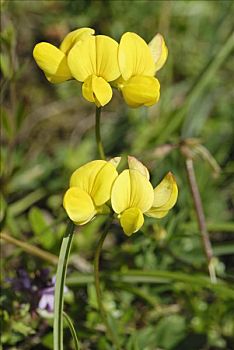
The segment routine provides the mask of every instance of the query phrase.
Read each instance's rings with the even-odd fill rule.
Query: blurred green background
[[[234,7],[232,1],[127,1],[121,0],[14,1],[1,1],[1,226],[2,234],[1,245],[2,289],[1,300],[2,342],[1,349],[36,350],[52,349],[52,320],[47,313],[38,309],[40,297],[56,271],[56,261],[66,223],[66,215],[62,207],[62,198],[73,170],[88,161],[98,158],[94,135],[94,105],[82,99],[80,83],[70,81],[57,85],[49,84],[31,56],[35,43],[46,41],[58,45],[69,31],[86,26],[94,28],[97,33],[109,35],[118,41],[125,31],[135,31],[148,42],[158,31],[164,36],[169,50],[169,59],[158,75],[161,85],[161,98],[158,104],[150,108],[129,109],[117,91],[104,110],[102,118],[102,135],[107,156],[135,155],[150,169],[152,181],[155,186],[169,170],[175,174],[179,187],[179,199],[176,206],[164,220],[147,219],[142,231],[129,238],[123,234],[117,223],[113,226],[103,250],[101,263],[103,300],[124,350],[149,350],[164,349],[187,350],[234,349],[234,294],[233,290],[234,270],[233,175],[233,58],[231,54],[234,45],[233,30]],[[113,349],[106,338],[97,306],[92,276],[93,255],[104,222],[101,217],[78,230],[74,240],[66,284],[70,291],[65,294],[65,309],[73,319],[83,350]],[[194,164],[215,257],[215,266],[219,281],[215,286],[210,283],[203,249],[185,169],[185,160],[179,149],[183,142],[195,155]],[[69,330],[65,324],[65,338],[66,350],[74,349]],[[33,245],[52,255],[37,256],[43,251],[32,251]],[[9,243],[9,236],[17,240]],[[29,246],[19,247],[25,241]]]

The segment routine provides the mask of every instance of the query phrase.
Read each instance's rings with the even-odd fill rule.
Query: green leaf
[[[9,139],[10,138],[13,136],[13,130],[10,119],[9,115],[5,109],[3,108],[1,108],[1,124],[5,132]]]
[[[76,331],[74,327],[73,323],[71,319],[68,315],[67,313],[63,312],[63,315],[66,320],[68,325],[70,329],[71,335],[72,335],[75,347],[75,350],[80,350],[80,346],[79,341],[77,336]]]
[[[214,246],[213,247],[214,255],[216,256],[229,255],[233,255],[234,251],[234,244],[230,242],[231,243],[226,244],[222,244]]]
[[[131,336],[127,344],[127,350],[141,350],[139,349],[149,350],[153,349],[157,345],[156,341],[157,341],[155,329],[155,327],[149,326],[150,327],[146,327],[141,330],[135,331]]]
[[[4,77],[4,78],[9,79],[11,78],[13,73],[9,56],[7,54],[3,53],[1,53],[0,56],[0,68],[2,73]]]
[[[48,217],[46,220],[45,214],[42,210],[36,207],[32,207],[29,212],[29,221],[33,230],[39,241],[42,245],[44,248],[49,249],[53,244],[55,236],[54,232],[52,231],[50,227],[50,223],[48,221]]]
[[[56,274],[55,296],[54,309],[54,331],[53,335],[54,341],[54,350],[63,350],[63,313],[64,293],[64,289],[67,269],[68,261],[69,256],[73,238],[74,226],[73,222],[69,221],[66,231],[63,238],[62,245],[60,251],[59,257],[59,261]]]
[[[184,317],[183,317],[179,315],[171,315],[169,316],[164,318],[159,321],[155,328],[156,342],[156,344],[166,350],[168,350],[173,349],[176,344],[185,337],[186,331],[186,326]]]
[[[53,350],[53,333],[51,332],[47,334],[42,338],[42,345],[43,345],[47,348]]]
[[[47,226],[47,224],[44,219],[43,215],[40,209],[36,207],[32,207],[29,212],[29,219],[31,226],[33,230],[36,235],[41,235]]]
[[[36,333],[35,332],[30,326],[28,326],[21,322],[17,321],[12,324],[12,328],[15,332],[19,332],[19,333],[24,335],[25,336],[32,334]]]
[[[233,233],[234,231],[234,222],[220,222],[216,223],[208,223],[208,231],[213,232],[228,232]]]
[[[30,193],[23,198],[13,203],[9,206],[11,214],[15,216],[20,214],[26,210],[32,205],[36,202],[45,197],[46,193],[44,190],[39,188],[40,189],[35,190],[34,192]]]
[[[172,284],[172,282],[180,282],[184,283],[192,288],[201,289],[208,289],[219,295],[219,297],[226,298],[234,299],[233,285],[224,283],[220,278],[216,284],[211,283],[208,277],[204,275],[198,274],[189,274],[177,271],[159,270],[128,270],[122,272],[112,271],[111,274],[101,274],[103,279],[104,278],[111,281],[126,283],[129,284],[142,283],[157,284],[159,283]],[[67,280],[66,285],[73,285],[86,284],[93,283],[93,279],[92,275],[88,274],[75,273],[70,274]]]
[[[26,110],[25,101],[19,101],[19,103],[18,103],[15,116],[16,130],[19,130],[26,116]]]
[[[3,43],[10,48],[15,40],[15,30],[13,25],[10,21],[5,29],[1,32],[0,36],[1,42],[2,45]],[[3,2],[2,1],[1,6],[5,3]]]
[[[5,199],[3,195],[1,193],[0,196],[0,219],[1,227],[6,216],[7,204]]]

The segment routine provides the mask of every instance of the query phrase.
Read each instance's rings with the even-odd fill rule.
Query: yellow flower
[[[70,70],[67,63],[67,56],[71,48],[77,43],[83,40],[92,35],[95,31],[90,28],[81,28],[71,32],[65,37],[60,46],[60,49],[51,44],[46,42],[42,42],[37,44],[34,48],[33,53],[34,58],[37,64],[44,72],[47,79],[52,83],[60,83],[72,78]]]
[[[146,167],[134,157],[128,157],[129,170],[124,170],[116,179],[113,185],[111,193],[111,201],[114,212],[118,214],[118,218],[120,219],[120,223],[126,235],[130,236],[133,233],[139,230],[142,226],[144,222],[144,214],[151,217],[160,218],[166,215],[169,210],[173,207],[177,199],[178,191],[174,177],[171,173],[167,174],[160,184],[154,189],[153,188],[149,180],[149,173]]]
[[[158,33],[158,34],[155,35],[148,45],[152,54],[155,66],[155,73],[161,69],[165,63],[167,59],[168,55],[168,50],[163,37],[162,35]]]
[[[112,89],[109,83],[117,79],[120,75],[117,56],[118,50],[118,43],[111,38],[103,35],[96,36],[90,36],[85,40],[75,45],[68,54],[68,65],[74,78],[83,83],[82,88],[83,97],[90,102],[94,102],[98,107],[106,105],[112,99]]]
[[[178,188],[174,177],[172,173],[170,171],[163,179],[158,186],[155,187],[154,192],[154,199],[153,204],[149,211],[146,214],[147,216],[157,218],[161,218],[167,215],[168,211],[174,206],[177,200],[178,194]]]
[[[96,214],[107,213],[108,208],[105,204],[110,198],[111,188],[114,181],[118,175],[116,168],[121,158],[117,157],[109,161],[99,160],[92,161],[77,169],[72,175],[70,181],[70,187],[65,193],[63,201],[63,205],[68,215],[72,221],[79,225],[83,225],[93,219]]]
[[[130,107],[138,107],[143,105],[150,106],[158,102],[160,95],[160,85],[158,80],[154,76],[156,72],[163,66],[167,58],[168,51],[163,38],[160,34],[157,34],[147,46],[146,42],[141,37],[134,33],[128,32],[122,36],[119,46],[118,58],[121,76],[115,83],[122,93],[125,101]]]

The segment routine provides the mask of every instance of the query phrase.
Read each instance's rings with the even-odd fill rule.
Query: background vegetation
[[[113,326],[126,350],[187,349],[234,349],[234,294],[233,290],[234,242],[232,214],[233,206],[232,162],[233,120],[233,103],[234,97],[232,73],[233,65],[230,54],[234,41],[231,37],[234,12],[232,1],[168,1],[132,0],[24,1],[1,1],[1,92],[2,112],[1,170],[2,288],[1,300],[2,336],[2,349],[35,350],[52,349],[52,320],[45,311],[38,309],[38,303],[45,288],[49,286],[54,275],[62,237],[66,223],[66,216],[62,206],[62,198],[73,170],[85,162],[98,158],[94,136],[94,106],[82,99],[80,85],[73,80],[56,86],[49,84],[32,59],[32,49],[37,42],[44,41],[59,44],[68,31],[79,27],[88,26],[119,41],[123,32],[135,31],[148,41],[158,32],[163,34],[169,48],[169,60],[158,76],[161,82],[161,98],[158,104],[150,108],[131,109],[126,106],[117,92],[103,113],[102,126],[103,141],[108,156],[134,154],[149,167],[155,186],[167,171],[172,170],[179,184],[179,199],[177,205],[165,219],[158,221],[147,219],[142,231],[129,238],[123,234],[119,226],[114,225],[104,247],[101,264],[105,306],[111,316]],[[83,349],[112,349],[104,335],[104,328],[97,308],[92,275],[92,266],[95,247],[102,228],[103,218],[99,218],[86,226],[78,228],[74,240],[66,284],[69,290],[66,294],[65,309],[74,321]],[[180,151],[181,142],[186,142],[191,152],[196,153],[195,168],[214,252],[218,283],[213,286],[209,281],[207,266],[185,170],[185,160]],[[66,350],[74,349],[69,329],[65,328]],[[32,246],[42,250],[33,250]]]

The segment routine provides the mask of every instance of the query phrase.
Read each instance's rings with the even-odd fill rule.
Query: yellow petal
[[[95,98],[93,90],[93,77],[95,77],[94,75],[90,75],[84,82],[82,85],[82,92],[83,96],[87,101],[95,103]]]
[[[60,50],[54,46],[50,44],[45,42],[41,42],[35,46],[33,52],[33,56],[37,64],[44,72],[47,77],[51,82],[55,82],[57,83],[71,79],[71,73],[67,64],[67,59],[64,53]]]
[[[168,55],[168,50],[163,37],[161,34],[157,34],[150,42],[148,45],[150,49],[154,60],[155,66],[155,72],[161,69],[162,67],[165,63],[167,59]]]
[[[57,83],[61,83],[72,78],[71,75],[68,79],[67,77],[65,78],[64,76],[54,75],[50,75],[45,73],[45,76],[47,80],[51,83],[55,84]]]
[[[92,190],[95,179],[98,173],[106,163],[106,161],[102,160],[94,160],[82,166],[73,172],[73,173],[70,180],[70,187],[78,187],[90,194]]]
[[[111,164],[115,166],[115,168],[117,168],[121,160],[121,157],[113,157],[115,158],[111,158],[109,161]]]
[[[137,170],[144,176],[149,180],[150,176],[149,175],[148,169],[138,160],[134,157],[130,156],[128,156],[128,161],[129,169],[133,170]]]
[[[111,202],[113,210],[118,214],[129,208],[130,205],[131,187],[130,179],[129,170],[124,170],[117,178],[114,183],[112,188],[111,195]]]
[[[112,89],[109,83],[101,77],[96,77],[96,75],[93,79],[93,91],[95,99],[95,102],[98,107],[104,106],[111,100],[112,96]]]
[[[121,216],[120,217],[120,223],[123,229],[125,234],[129,236],[139,230],[142,226],[144,222],[144,218],[142,213],[140,209],[136,208],[131,208],[126,210],[125,210]]]
[[[96,75],[90,75],[85,81],[82,86],[82,91],[84,98],[90,102],[93,102],[99,107],[106,105],[111,99],[112,97],[112,90],[110,84],[103,79],[103,78],[95,76]]]
[[[135,207],[141,210],[143,213],[151,208],[154,198],[154,194],[152,186],[145,176],[142,175],[139,171],[135,170],[124,170],[117,178],[114,183],[112,188],[111,197],[111,201],[113,210],[118,214],[129,208]]]
[[[140,75],[153,76],[155,71],[155,66],[151,52],[145,41],[139,36],[135,33],[127,32],[122,37],[119,46],[118,58],[119,62],[120,71],[124,79],[127,80],[136,75]]]
[[[121,90],[126,103],[131,107],[135,108],[143,105],[150,106],[158,102],[160,95],[160,86],[159,82],[156,78],[147,76],[134,76],[127,81],[123,86]]]
[[[105,79],[107,81],[112,81],[116,79],[120,76],[120,72],[118,62],[118,43],[110,37],[102,35],[98,35],[97,37],[96,35],[96,75],[101,77]]]
[[[95,45],[96,40],[94,36],[88,36],[86,39],[75,44],[68,54],[68,65],[71,71],[73,77],[79,81],[83,82],[91,75],[96,75],[96,43]]]
[[[148,216],[156,218],[161,218],[167,215],[168,211],[174,206],[177,200],[178,194],[178,190],[176,182],[174,176],[169,172],[163,179],[160,183],[154,190],[154,199],[152,207],[145,214]]]
[[[105,81],[111,81],[117,79],[120,75],[117,56],[118,48],[118,43],[114,40],[106,36],[101,35],[99,36],[92,36],[86,37],[86,39],[77,43],[70,51],[68,55],[68,64],[73,76],[79,81],[85,81],[90,75],[94,75],[98,77],[102,77]]]
[[[151,208],[150,210],[145,213],[145,215],[147,215],[149,217],[157,218],[159,219],[164,217],[168,214],[168,210],[160,210],[157,208]]]
[[[96,206],[100,206],[107,202],[110,198],[111,194],[111,189],[115,179],[117,178],[118,174],[114,165],[109,162],[106,162],[105,164],[100,170],[95,178],[92,188],[91,195]]]
[[[89,28],[81,28],[71,32],[66,35],[60,46],[60,50],[66,54],[67,54],[70,49],[74,46],[74,44],[81,40],[83,40],[87,38],[87,36],[92,35],[96,32],[93,29]]]
[[[96,211],[93,202],[91,198],[86,192],[79,188],[75,187],[70,187],[66,192],[63,201],[63,205],[67,213],[71,220],[80,225],[82,225],[86,223],[92,219],[96,213]]]
[[[172,173],[170,171],[163,179],[160,183],[154,190],[154,198],[153,207],[160,208],[160,210],[168,210],[172,208],[175,204],[177,200],[178,194],[178,190],[176,182],[174,177]]]
[[[70,182],[70,187],[78,187],[88,193],[92,198],[96,206],[101,206],[110,199],[110,194],[112,185],[115,179],[118,175],[115,167],[109,162],[102,160],[96,160],[91,162],[90,162],[79,168],[72,174]]]

